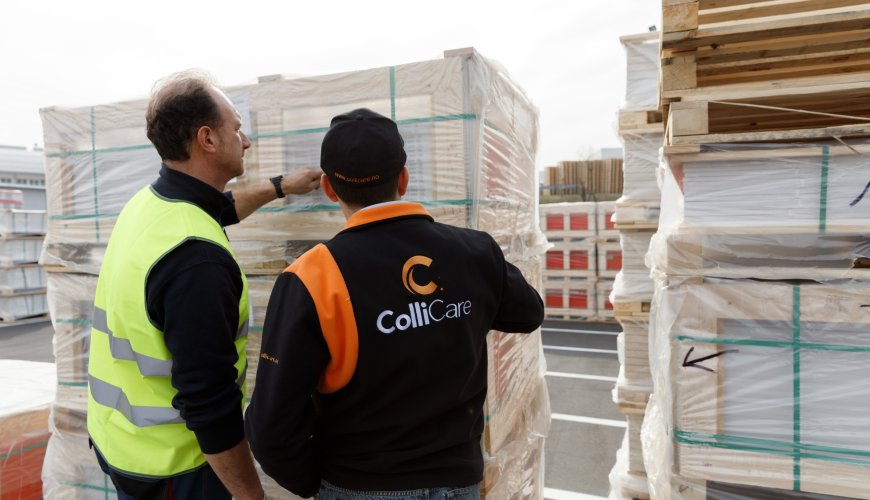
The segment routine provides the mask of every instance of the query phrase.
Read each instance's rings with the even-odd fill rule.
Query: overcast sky
[[[243,2],[167,0],[141,2],[89,0],[33,0],[5,2],[0,20],[3,74],[0,80],[0,144],[26,146],[43,145],[39,108],[50,106],[82,106],[145,97],[158,77],[192,67],[207,69],[225,86],[250,82],[265,74],[317,75],[395,65],[440,58],[444,50],[472,46],[484,56],[501,63],[538,108],[541,131],[537,163],[540,168],[583,157],[600,148],[621,146],[616,131],[616,112],[624,101],[625,59],[619,36],[644,32],[660,22],[660,0],[611,0],[603,3],[586,0],[439,0],[427,2],[372,0],[247,1]]]

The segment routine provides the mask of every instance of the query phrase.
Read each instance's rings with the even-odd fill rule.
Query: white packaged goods
[[[39,235],[46,233],[46,211],[37,210],[1,209],[0,212],[0,235],[6,236],[15,235]]]
[[[660,150],[663,144],[663,133],[649,133],[647,134],[622,134],[624,153],[624,182],[623,199],[628,200],[641,200],[658,202],[660,198],[660,193],[656,174],[658,169]]]
[[[0,296],[0,319],[4,322],[10,322],[42,315],[47,314],[48,310],[46,295],[44,292],[24,292],[18,294],[7,296]]]
[[[819,278],[822,271],[828,276],[843,276],[854,267],[860,267],[870,253],[866,235],[870,227],[870,197],[864,197],[868,171],[863,156],[852,152],[867,145],[855,144],[852,148],[823,144],[769,144],[737,147],[711,146],[703,153],[670,157],[664,165],[660,228],[651,245],[651,262],[656,270],[671,275],[697,275],[731,277],[784,278]]]
[[[870,430],[866,424],[870,418],[870,391],[864,377],[870,351],[870,315],[865,308],[870,282],[858,280],[825,283],[671,278],[657,293],[654,324],[653,375],[657,405],[649,436],[651,447],[660,457],[650,455],[647,463],[665,458],[665,469],[649,476],[661,498],[701,498],[722,483],[870,499]]]
[[[8,295],[13,293],[27,291],[34,291],[44,289],[46,284],[45,272],[42,267],[36,264],[30,264],[7,268],[0,268],[0,294],[4,294]]]
[[[648,109],[659,108],[659,84],[660,74],[659,33],[652,32],[636,35],[624,36],[620,38],[626,55],[626,91],[624,109]]]
[[[226,188],[243,187],[304,166],[319,166],[320,143],[333,115],[364,106],[395,119],[404,138],[411,180],[405,200],[419,202],[440,222],[487,231],[497,240],[508,260],[517,265],[531,283],[540,288],[542,258],[547,243],[539,227],[537,174],[534,167],[538,133],[537,111],[501,67],[471,49],[446,52],[444,59],[332,75],[298,78],[267,77],[255,84],[224,88],[243,118],[243,128],[253,144],[245,155],[246,173]],[[112,493],[90,466],[68,464],[70,453],[89,454],[85,433],[86,369],[93,292],[103,253],[117,215],[133,193],[156,179],[161,162],[145,135],[145,99],[73,109],[49,108],[41,110],[45,138],[48,226],[41,262],[53,266],[48,281],[60,385],[54,415],[58,442],[50,447],[44,471],[50,498],[66,498],[62,485],[72,482],[92,486],[99,497]],[[548,430],[549,404],[540,394],[546,395],[540,334],[510,335],[494,332],[489,335],[490,391],[486,404],[487,424],[483,441],[487,481],[484,490],[499,499],[502,492],[526,491],[534,498],[543,497],[543,443]],[[303,196],[289,196],[264,206],[240,224],[227,227],[228,236],[249,283],[252,310],[248,344],[248,392],[254,388],[263,318],[274,279],[289,263],[317,243],[330,238],[345,225],[342,212],[319,191]],[[275,489],[269,498],[290,498]]]
[[[15,237],[7,239],[0,238],[0,265],[7,266],[17,264],[35,263],[39,259],[43,246],[43,237]]]

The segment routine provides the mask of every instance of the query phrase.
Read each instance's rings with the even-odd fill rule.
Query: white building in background
[[[22,191],[24,204],[21,208],[28,210],[44,210],[46,207],[44,153],[41,149],[29,150],[23,147],[0,145],[0,189],[17,189]]]

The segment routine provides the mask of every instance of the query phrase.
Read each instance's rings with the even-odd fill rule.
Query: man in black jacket
[[[347,220],[345,228],[331,240],[306,252],[277,279],[266,314],[256,388],[246,415],[246,432],[255,458],[278,483],[298,495],[326,500],[381,498],[387,491],[390,498],[477,498],[484,467],[480,445],[484,424],[483,408],[487,387],[487,334],[492,328],[508,332],[532,332],[543,320],[542,300],[488,233],[436,223],[420,204],[401,201],[409,182],[404,143],[394,121],[364,108],[334,117],[321,149],[321,187],[330,199],[338,202]]]

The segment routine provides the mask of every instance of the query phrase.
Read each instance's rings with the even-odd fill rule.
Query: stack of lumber
[[[561,161],[555,166],[546,168],[546,183],[542,188],[542,195],[551,196],[566,196],[579,195],[586,199],[594,199],[599,196],[617,195],[621,192],[622,184],[622,159],[612,159],[573,161]]]
[[[870,75],[863,41],[870,26],[870,2],[665,0],[662,42],[662,95],[667,124],[662,175],[662,203],[659,229],[652,239],[649,258],[656,281],[650,363],[655,388],[647,409],[642,443],[653,498],[870,498],[870,435],[866,432],[868,389],[854,379],[870,351],[866,298],[870,288],[866,235],[870,229],[870,208],[865,197],[868,178],[863,159],[870,147],[864,123],[869,114],[861,96]]]
[[[263,182],[275,175],[319,163],[320,143],[334,114],[365,106],[396,120],[405,142],[412,183],[404,199],[422,203],[438,221],[490,232],[533,285],[541,283],[541,256],[546,244],[538,225],[535,161],[538,133],[537,111],[500,66],[468,48],[445,52],[442,59],[346,73],[304,78],[264,77],[254,84],[224,89],[243,117],[243,126],[253,145],[245,154],[246,173],[229,185],[228,190]],[[48,108],[42,110],[47,162],[48,232],[42,257],[50,271],[48,280],[58,373],[58,392],[52,410],[53,434],[44,474],[46,496],[53,498],[103,497],[109,489],[88,446],[85,429],[86,371],[94,288],[105,246],[116,218],[125,203],[137,190],[155,180],[161,162],[145,135],[145,99],[79,108]],[[485,492],[526,491],[539,498],[543,491],[543,446],[549,423],[539,332],[523,337],[494,332],[489,335],[490,395],[486,403],[487,425],[483,445],[486,464]],[[292,261],[314,245],[332,237],[345,224],[340,209],[317,190],[305,196],[291,196],[266,205],[240,224],[226,228],[229,239],[250,285],[252,313],[249,331],[247,390],[255,388],[263,316],[275,278]],[[271,484],[269,498],[290,498]]]
[[[38,262],[45,232],[46,220],[45,210],[23,210],[23,193],[19,190],[2,189],[0,193],[0,324],[9,325],[46,316],[48,310],[45,291],[45,274]]]
[[[543,270],[545,311],[548,318],[591,321],[613,321],[613,306],[609,300],[614,280],[622,266],[622,251],[617,240],[618,233],[611,220],[616,206],[613,202],[563,202],[540,205],[540,221],[541,227],[551,247],[547,251]]]
[[[656,176],[663,139],[663,126],[658,108],[659,94],[659,32],[650,32],[620,37],[626,55],[626,102],[619,112],[619,132],[624,151],[624,183],[621,197],[616,201],[613,222],[618,231],[622,262],[621,269],[616,276],[611,297],[615,317],[622,327],[618,340],[620,371],[613,393],[614,402],[627,419],[626,437],[617,461],[610,475],[612,490],[630,498],[648,498],[649,494],[641,444],[641,432],[647,400],[653,389],[648,359],[649,309],[655,287],[644,261],[652,235],[658,224],[661,196]]]

